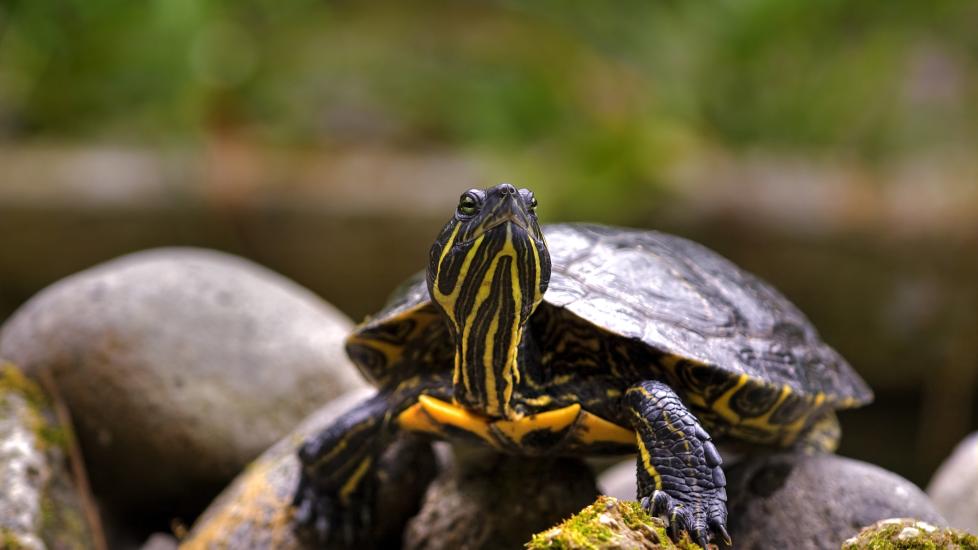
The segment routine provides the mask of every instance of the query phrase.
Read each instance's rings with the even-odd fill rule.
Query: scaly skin
[[[638,435],[639,449],[637,469],[638,495],[643,506],[650,514],[664,517],[669,524],[669,534],[675,538],[686,532],[704,548],[713,537],[731,544],[726,529],[726,504],[725,477],[721,467],[721,458],[709,435],[668,385],[657,381],[647,381],[630,388],[625,394],[625,403],[632,416],[632,423]]]
[[[324,545],[332,541],[338,541],[349,547],[370,547],[372,542],[369,538],[379,471],[378,466],[379,458],[394,440],[399,430],[396,420],[397,414],[416,402],[421,393],[447,398],[450,385],[444,379],[434,376],[419,376],[404,381],[393,389],[382,391],[353,408],[320,433],[304,442],[297,453],[302,467],[299,484],[293,499],[296,524],[302,537]]]
[[[688,533],[704,546],[716,537],[727,541],[724,479],[718,454],[708,434],[664,379],[677,379],[660,352],[632,339],[597,336],[593,326],[554,310],[533,317],[549,285],[552,272],[550,253],[535,215],[536,201],[530,191],[504,184],[485,190],[473,189],[463,194],[456,211],[431,247],[425,283],[432,308],[401,311],[395,322],[372,326],[350,339],[348,352],[384,389],[301,447],[302,474],[294,501],[299,528],[321,543],[339,540],[350,546],[368,546],[378,457],[398,430],[405,428],[443,438],[488,445],[502,452],[526,455],[619,453],[636,445],[639,449],[639,494],[645,507],[668,520],[673,538]],[[746,384],[746,376],[715,397],[730,401]],[[776,400],[782,393],[779,387],[768,394]]]

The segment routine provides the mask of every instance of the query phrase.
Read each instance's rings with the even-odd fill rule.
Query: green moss
[[[4,528],[0,528],[0,550],[19,550],[25,548],[17,534],[9,529]]]
[[[884,520],[862,530],[858,536],[845,542],[843,546],[843,550],[937,550],[947,548],[959,548],[965,550],[978,550],[978,537],[958,530],[946,528],[928,531],[920,527],[921,523],[911,519],[905,519],[900,521]],[[900,533],[908,527],[916,529],[920,534],[912,537],[900,538]]]
[[[45,419],[45,415],[50,409],[50,402],[37,384],[25,376],[14,364],[7,362],[0,362],[0,400],[10,394],[19,395],[27,401],[31,412],[30,425],[39,442],[45,449],[54,448],[65,449],[69,444],[73,435],[67,428],[59,426]]]
[[[686,537],[676,545],[667,536],[664,522],[648,515],[636,501],[620,501],[611,497],[601,496],[597,501],[566,521],[546,531],[536,534],[526,546],[531,550],[598,550],[611,547],[637,547],[671,549],[696,550],[701,548]]]
[[[68,446],[70,439],[70,435],[68,431],[62,427],[51,425],[47,423],[42,423],[35,431],[42,444],[47,447],[55,447],[64,449]]]
[[[24,376],[20,370],[14,365],[8,362],[0,362],[0,394],[6,394],[11,392],[19,394],[23,396],[34,406],[39,409],[43,409],[47,407],[48,403],[43,393],[38,385]]]

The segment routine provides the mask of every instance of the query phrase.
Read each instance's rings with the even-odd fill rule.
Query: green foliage
[[[230,129],[269,144],[357,145],[467,149],[497,161],[501,176],[556,190],[561,216],[625,221],[648,206],[629,202],[635,195],[657,200],[656,190],[672,166],[688,152],[701,147],[794,149],[807,153],[855,155],[871,160],[902,152],[978,142],[978,35],[973,31],[978,5],[967,1],[726,0],[707,3],[664,2],[500,1],[486,3],[398,2],[314,2],[310,0],[149,0],[143,3],[114,0],[8,0],[0,5],[0,137],[102,139],[157,143],[196,141]]]

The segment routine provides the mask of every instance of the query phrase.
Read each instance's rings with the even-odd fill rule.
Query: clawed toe
[[[732,540],[727,530],[725,525],[722,521],[714,519],[709,520],[709,528],[715,538],[723,541],[728,546],[732,546]]]
[[[662,490],[657,490],[650,496],[642,498],[640,502],[643,508],[651,515],[665,519],[667,523],[667,532],[671,539],[677,541],[681,539],[684,533],[688,534],[691,540],[705,548],[711,541],[722,541],[728,546],[732,545],[731,538],[726,528],[726,509],[722,498],[717,498],[702,507],[697,506],[694,513],[691,508],[678,501]]]
[[[301,537],[314,546],[325,546],[331,543],[340,542],[345,547],[360,547],[365,543],[372,517],[372,511],[367,501],[363,499],[355,499],[342,504],[336,495],[316,490],[312,485],[304,482],[297,491],[293,504],[295,508],[293,518],[297,531]]]

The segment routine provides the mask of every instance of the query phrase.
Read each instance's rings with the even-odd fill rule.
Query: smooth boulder
[[[768,548],[819,549],[838,549],[845,540],[855,535],[865,526],[886,518],[913,517],[940,527],[947,525],[924,493],[912,483],[893,473],[873,465],[834,455],[810,455],[799,453],[784,453],[749,458],[727,470],[729,530],[736,549]]]
[[[927,492],[936,507],[944,516],[952,527],[978,533],[978,431],[965,438],[939,467],[928,485]]]
[[[224,253],[193,248],[164,248],[135,253],[102,264],[57,282],[26,302],[0,330],[0,354],[20,364],[30,377],[49,372],[72,413],[97,495],[112,508],[128,512],[144,506],[178,510],[164,504],[212,495],[252,459],[294,427],[304,417],[330,398],[363,384],[342,350],[342,340],[352,325],[344,315],[299,285],[250,261]]]
[[[317,548],[314,544],[303,540],[296,534],[291,503],[299,477],[300,465],[295,451],[306,438],[331,424],[339,416],[370,395],[370,390],[359,390],[338,399],[313,414],[294,431],[256,459],[204,512],[181,545],[181,550],[232,549],[296,550]],[[389,477],[378,489],[376,508],[373,517],[378,519],[370,538],[376,541],[379,548],[398,547],[405,523],[417,511],[420,499],[436,472],[436,461],[429,443],[412,437],[401,438],[381,459]]]
[[[432,550],[521,548],[533,535],[576,513],[595,500],[597,491],[591,469],[580,460],[568,458],[538,458],[504,455],[495,452],[457,446],[451,466],[444,469],[427,490],[420,512],[410,521],[404,535],[404,550]]]

